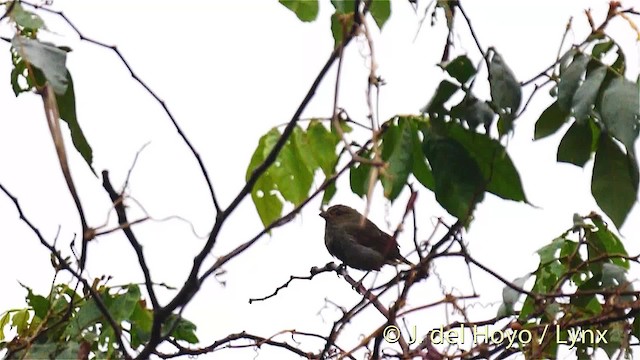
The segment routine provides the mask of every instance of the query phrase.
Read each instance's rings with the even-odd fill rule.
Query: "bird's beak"
[[[321,211],[319,214],[319,216],[325,219],[327,218],[327,213],[325,211]]]

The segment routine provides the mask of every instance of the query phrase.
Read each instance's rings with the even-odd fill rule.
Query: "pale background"
[[[167,104],[204,160],[222,207],[230,203],[244,183],[246,168],[260,136],[274,126],[288,121],[334,46],[328,24],[332,8],[329,1],[322,1],[317,22],[304,24],[276,1],[56,1],[54,7],[62,10],[86,36],[118,47],[135,71]],[[198,236],[182,221],[147,222],[134,228],[143,245],[155,281],[180,287],[214,220],[213,206],[195,162],[160,107],[130,76],[113,52],[82,42],[55,16],[44,17],[54,42],[74,48],[67,61],[74,80],[79,121],[94,151],[95,171],[109,170],[115,187],[120,188],[137,151],[149,141],[133,172],[129,192],[155,220],[178,214],[192,223]],[[330,273],[295,283],[270,300],[249,305],[248,298],[266,296],[292,275],[307,275],[310,268],[332,260],[322,243],[324,223],[318,215],[319,199],[311,203],[295,221],[275,231],[225,267],[224,286],[211,277],[183,315],[196,323],[203,346],[240,330],[267,337],[285,328],[327,334],[341,312],[325,302],[325,298],[349,308],[361,299],[348,284]],[[518,120],[516,135],[509,142],[510,153],[520,173],[529,200],[539,208],[486,196],[466,239],[475,257],[510,280],[535,270],[539,261],[535,251],[571,226],[573,213],[585,214],[598,209],[590,194],[591,163],[584,169],[555,162],[555,151],[566,126],[554,136],[532,143],[534,121],[552,100],[545,89],[534,98],[525,115]],[[51,242],[60,227],[58,245],[66,251],[80,224],[59,168],[39,97],[25,93],[15,100],[8,80],[11,67],[8,43],[4,43],[0,64],[6,80],[0,90],[0,182],[18,197],[27,215]],[[483,47],[495,46],[520,80],[529,79],[554,61],[567,20],[574,15],[574,29],[568,33],[567,43],[580,42],[589,30],[582,10],[591,6],[598,24],[607,12],[607,1],[470,1],[463,3]],[[397,1],[381,36],[374,30],[378,72],[389,84],[382,88],[379,119],[384,120],[395,114],[416,113],[425,104],[444,75],[435,65],[440,59],[446,32],[443,16],[435,27],[430,27],[428,18],[414,42],[425,0],[417,16],[406,1]],[[43,294],[47,293],[53,276],[48,253],[20,220],[9,198],[0,196],[0,274],[0,311],[25,306],[23,283]],[[120,232],[91,243],[88,269],[90,276],[113,275],[112,285],[143,281],[135,256]],[[365,43],[360,39],[351,44],[345,54],[340,103],[353,118],[364,122],[367,63]],[[467,271],[462,260],[446,260],[434,265],[443,285],[433,276],[410,296],[410,306],[442,299],[441,286],[455,294],[471,295]],[[71,167],[91,227],[106,223],[110,200],[78,154],[70,150]],[[213,254],[219,256],[254,236],[263,227],[248,196],[223,228]],[[494,316],[501,299],[502,284],[474,268],[474,283],[482,297],[471,311],[476,321]],[[377,189],[370,217],[383,229],[394,229],[399,220],[407,197],[406,192],[391,206]],[[617,20],[608,29],[626,50],[629,79],[637,77],[640,50],[627,23]],[[448,218],[429,192],[422,190],[418,201],[419,237],[426,240],[437,216]],[[335,66],[302,117],[331,115]],[[631,255],[639,253],[640,214],[636,205],[622,229],[625,245]],[[382,324],[383,316],[371,311],[363,321],[352,323],[341,345],[355,345],[360,335]],[[414,319],[419,335],[446,321],[451,309],[437,308]],[[464,24],[459,22],[453,56],[467,52],[476,64],[479,55]],[[365,202],[349,192],[348,176],[338,182],[339,191],[333,202],[364,209]],[[264,347],[258,358],[294,358],[291,353]],[[218,355],[223,358],[254,358],[253,350],[226,350]],[[130,220],[143,216],[137,203],[130,202]],[[399,238],[403,250],[412,248],[409,231]],[[303,350],[317,352],[322,344],[303,342]],[[476,90],[488,97],[488,86],[483,78]],[[378,281],[395,273],[392,268],[384,270]],[[12,36],[5,23],[1,35]],[[629,277],[638,279],[637,266]]]

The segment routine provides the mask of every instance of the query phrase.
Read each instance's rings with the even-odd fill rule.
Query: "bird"
[[[342,261],[345,265],[355,269],[367,271],[373,270],[378,271],[386,264],[395,265],[401,263],[413,266],[411,262],[401,255],[399,251],[399,245],[393,237],[378,228],[373,222],[365,218],[363,223],[363,215],[354,209],[344,205],[334,205],[319,214],[326,221],[324,238],[326,247],[330,254]]]

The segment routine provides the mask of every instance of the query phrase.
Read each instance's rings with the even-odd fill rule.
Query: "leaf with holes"
[[[61,95],[65,93],[68,85],[67,79],[66,56],[66,52],[62,50],[50,43],[42,42],[22,36],[16,35],[12,40],[12,45],[23,58],[34,66],[41,70],[47,80],[53,88],[56,95]]]
[[[295,137],[291,137],[287,141],[279,153],[275,163],[270,167],[269,171],[271,176],[283,198],[297,206],[304,201],[307,197],[313,181],[313,172],[306,166],[301,153],[299,144],[297,144]]]
[[[251,191],[251,196],[259,216],[264,226],[266,227],[281,216],[283,205],[280,199],[273,193],[278,190],[268,168],[258,179]],[[280,133],[275,127],[259,139],[259,143],[250,161],[246,174],[246,181],[250,178],[254,170],[263,163],[266,157],[280,137]]]

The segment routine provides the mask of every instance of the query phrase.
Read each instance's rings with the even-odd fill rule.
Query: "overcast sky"
[[[222,206],[229,204],[243,185],[247,165],[260,137],[272,127],[289,120],[334,46],[328,22],[333,9],[328,1],[322,1],[317,22],[304,24],[276,1],[136,1],[55,1],[54,8],[63,10],[85,36],[117,46],[136,72],[166,103],[203,158]],[[110,170],[113,185],[120,188],[137,152],[146,142],[151,142],[141,154],[130,181],[130,220],[144,216],[139,204],[155,219],[179,215],[192,223],[196,233],[182,220],[148,221],[133,228],[142,242],[156,281],[180,287],[190,269],[193,255],[200,249],[214,218],[213,206],[196,164],[159,105],[133,80],[114,52],[83,42],[57,17],[46,15],[50,40],[72,47],[67,66],[73,75],[79,123],[93,148],[95,171]],[[327,334],[340,312],[325,303],[325,298],[348,308],[361,299],[346,282],[331,274],[293,284],[271,300],[248,305],[248,299],[267,295],[293,275],[307,275],[310,268],[332,260],[323,243],[324,221],[318,215],[319,200],[311,203],[295,221],[274,231],[239,258],[228,263],[223,286],[211,278],[183,315],[198,324],[198,335],[205,345],[234,332],[245,331],[267,337],[285,328]],[[583,169],[555,162],[556,149],[564,130],[542,141],[532,142],[534,121],[552,100],[546,91],[540,91],[517,123],[515,135],[509,142],[509,151],[520,173],[528,198],[537,208],[486,196],[465,239],[476,258],[510,280],[535,270],[539,261],[534,252],[571,226],[573,212],[584,215],[598,208],[590,194],[591,163]],[[59,230],[58,244],[65,252],[79,227],[78,217],[60,171],[39,97],[27,93],[15,99],[8,81],[0,87],[0,182],[18,197],[27,215],[51,241]],[[520,80],[529,79],[554,61],[567,20],[574,15],[574,29],[568,33],[567,43],[581,42],[589,30],[582,10],[591,6],[597,23],[606,15],[607,1],[470,1],[463,3],[483,47],[495,46]],[[426,22],[414,42],[422,10],[416,15],[406,1],[396,1],[382,34],[375,33],[378,72],[388,84],[381,91],[380,120],[397,114],[416,113],[425,104],[444,75],[437,66],[447,31],[442,18],[434,28]],[[0,264],[0,311],[25,306],[22,283],[47,294],[53,275],[47,252],[18,217],[11,200],[0,195],[0,243],[5,253]],[[89,250],[89,276],[111,275],[113,285],[142,281],[134,254],[121,232],[93,241]],[[365,89],[368,71],[366,44],[360,38],[346,50],[339,104],[355,119],[366,119]],[[68,141],[72,171],[91,227],[106,224],[111,201]],[[248,197],[224,226],[212,255],[219,256],[254,236],[263,227]],[[477,307],[477,320],[495,316],[503,285],[475,268],[474,282],[488,308]],[[370,217],[385,231],[397,226],[407,198],[406,192],[391,206],[377,189]],[[470,295],[468,275],[462,261],[443,261],[434,265],[446,290]],[[619,20],[612,23],[609,30],[626,51],[629,79],[637,78],[640,51],[629,25]],[[428,191],[420,191],[418,207],[420,239],[429,237],[435,217],[449,218]],[[333,68],[303,117],[331,115],[335,74]],[[636,205],[621,231],[629,254],[639,253],[640,213]],[[465,24],[458,23],[453,56],[466,53],[476,62],[480,57]],[[411,306],[442,298],[441,287],[433,277],[417,290]],[[339,181],[335,201],[363,210],[366,202],[350,193],[347,176]],[[446,321],[447,312],[440,307],[417,321],[422,334]],[[366,322],[351,325],[354,344],[359,334],[381,324],[382,316],[373,312]],[[11,64],[6,42],[0,66],[8,80]],[[289,358],[290,354],[277,350],[263,350],[263,358]],[[225,358],[252,356],[252,350],[227,351]],[[412,248],[409,231],[398,239],[403,250]],[[488,97],[488,84],[478,86],[479,94]],[[378,277],[378,282],[394,274],[389,268]],[[2,25],[2,36],[12,36],[9,27]],[[637,267],[629,278],[638,280]],[[303,350],[318,351],[311,344]]]

